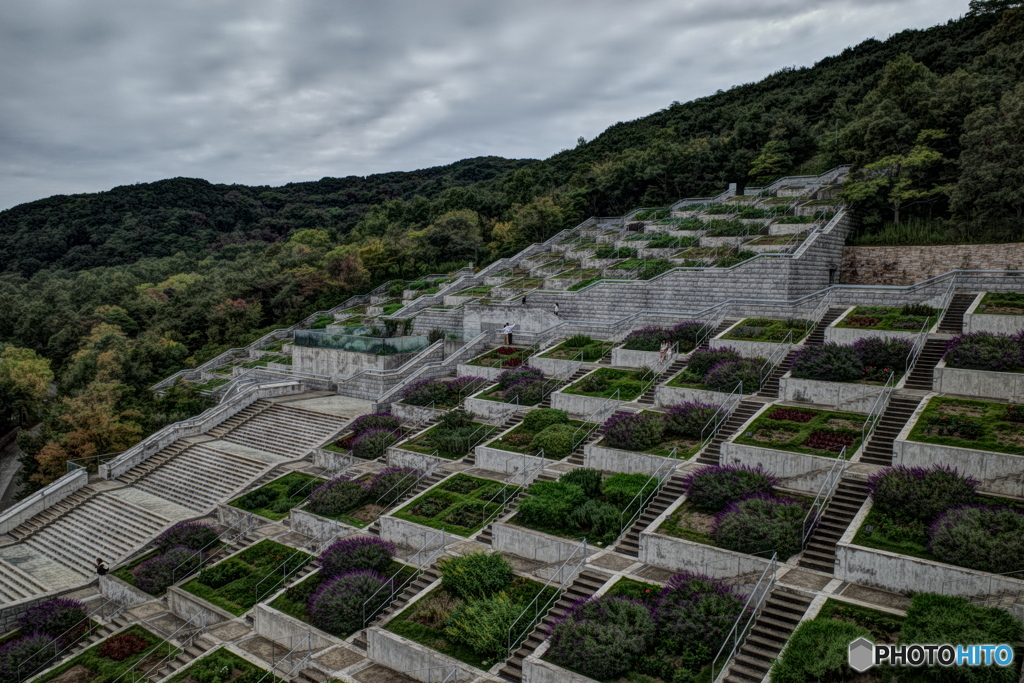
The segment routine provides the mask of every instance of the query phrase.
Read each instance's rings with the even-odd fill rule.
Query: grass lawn
[[[473,421],[468,428],[464,427],[454,430],[448,428],[442,423],[436,425],[412,440],[402,443],[396,447],[425,454],[435,455],[446,459],[453,460],[458,459],[470,453],[477,444],[488,438],[497,430],[497,426]]]
[[[512,430],[487,444],[487,447],[497,449],[530,455],[535,455],[539,454],[539,448],[532,446],[533,437],[538,433],[528,429],[525,425],[521,424]],[[571,419],[568,424],[578,430],[572,447],[573,451],[582,443],[597,425]]]
[[[259,488],[231,501],[230,506],[250,512],[275,521],[285,518],[291,509],[303,503],[317,486],[326,480],[297,472],[292,472],[270,482]]]
[[[835,620],[851,622],[859,625],[869,630],[877,643],[895,643],[905,617],[874,609],[844,602],[830,597],[822,607],[814,620]]]
[[[929,329],[934,326],[942,311],[928,307],[932,314],[927,316],[921,315],[908,315],[903,313],[903,307],[883,307],[859,306],[837,323],[835,327],[871,330],[882,330],[918,332],[926,322]]]
[[[504,508],[507,502],[516,495],[520,487],[505,484],[489,479],[473,477],[460,473],[431,488],[392,515],[397,518],[467,537],[478,531]]]
[[[827,457],[836,457],[845,445],[847,460],[861,445],[861,429],[867,416],[861,414],[778,406],[769,409],[759,417],[735,439],[735,443]]]
[[[800,320],[789,320],[758,318],[747,318],[729,330],[722,338],[726,339],[735,340],[765,342],[783,342],[792,331],[792,342],[796,343],[805,337],[814,326],[812,322]]]
[[[481,656],[468,647],[451,641],[444,632],[443,619],[439,623],[435,616],[439,610],[438,606],[451,603],[452,597],[447,594],[443,586],[439,586],[421,598],[404,610],[383,628],[389,631],[480,669],[487,670],[500,660],[493,657]],[[534,598],[540,595],[539,604],[544,605],[557,592],[554,588],[523,577],[516,577],[507,592],[526,609]],[[511,650],[517,649],[519,643],[513,643]],[[530,622],[524,619],[523,626],[527,626]],[[544,615],[540,614],[537,619],[542,619]],[[527,634],[533,629],[527,629]]]
[[[609,368],[599,368],[574,384],[563,390],[563,393],[608,398],[615,396],[618,390],[620,400],[630,401],[638,397],[643,393],[646,383],[637,378],[637,371]]]
[[[909,434],[909,440],[979,450],[1024,455],[1024,422],[1010,404],[938,397],[930,400]]]
[[[1011,315],[1024,315],[1024,294],[1014,293],[999,293],[991,292],[986,294],[974,312],[978,314]]]
[[[36,679],[36,683],[41,683],[52,680],[74,668],[78,674],[72,680],[82,683],[102,683],[115,680],[130,670],[134,665],[138,664],[137,673],[142,674],[159,665],[167,658],[174,658],[180,651],[172,645],[164,643],[163,639],[138,625],[133,625],[118,634],[99,642],[68,661]],[[121,634],[129,634],[139,637],[147,643],[147,648],[118,662],[98,653],[105,643]]]
[[[292,617],[313,625],[309,618],[307,607],[310,598],[323,583],[321,573],[317,571],[285,591],[271,602],[269,606]],[[392,562],[391,566],[385,574],[389,577],[394,576],[395,585],[399,588],[403,586],[417,574],[416,568],[397,562]],[[344,639],[353,632],[329,632],[334,636]]]
[[[580,360],[584,362],[596,362],[606,355],[615,343],[590,339],[586,344],[580,345],[578,340],[573,341],[567,340],[541,355],[540,358],[549,358],[563,360]]]
[[[182,585],[183,589],[239,617],[279,587],[284,574],[296,571],[313,559],[309,554],[266,539],[245,550],[201,572],[198,577]]]
[[[226,683],[247,674],[266,683],[274,683],[283,680],[272,676],[262,678],[267,672],[248,661],[223,648],[219,648],[203,656],[168,680],[168,683],[195,683],[208,681],[214,683]],[[222,674],[226,671],[231,673],[227,675]]]

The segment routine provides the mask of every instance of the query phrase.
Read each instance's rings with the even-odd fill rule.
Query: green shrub
[[[1005,507],[995,508],[974,506],[953,509],[940,516],[929,531],[931,552],[941,561],[984,572],[1001,573],[1017,571],[1024,567],[1024,516],[1019,511]]]
[[[606,354],[606,348],[599,343],[588,345],[581,349],[581,360],[584,362],[594,362],[599,360]]]
[[[717,519],[711,534],[718,546],[739,552],[753,554],[777,551],[780,561],[784,561],[802,548],[802,526],[806,511],[802,505],[794,500],[764,496],[757,496],[733,502]]]
[[[577,334],[566,339],[563,343],[564,346],[571,348],[582,348],[590,345],[594,343],[594,341],[589,335]]]
[[[926,593],[920,593],[913,597],[899,635],[899,641],[904,644],[951,643],[955,644],[1004,643],[1015,645],[1024,637],[1024,627],[1008,612],[996,607],[985,607],[972,604],[965,598]],[[921,670],[928,680],[937,683],[1014,683],[1018,680],[1019,662],[1013,666],[1002,668],[994,666],[973,668],[953,667],[948,668],[936,667]]]
[[[405,282],[394,282],[388,286],[387,291],[387,296],[392,298],[401,296],[403,294],[405,287]]]
[[[265,508],[275,501],[278,495],[276,491],[268,488],[261,488],[250,492],[239,498],[237,502],[238,506],[246,510],[255,510]]]
[[[552,425],[557,424],[568,424],[570,420],[567,413],[561,410],[549,408],[545,408],[529,411],[523,419],[522,424],[525,429],[534,432],[539,432]]]
[[[451,612],[445,623],[445,634],[456,642],[468,647],[480,656],[494,656],[503,653],[507,645],[508,632],[525,608],[524,604],[514,601],[508,594],[501,592],[490,598],[465,602]]]
[[[603,478],[603,473],[599,470],[585,467],[575,469],[561,475],[558,481],[563,483],[576,485],[581,488],[584,494],[588,498],[596,498],[600,493],[600,489]]]
[[[852,679],[855,674],[848,664],[848,644],[860,637],[872,638],[870,632],[857,624],[831,619],[816,619],[800,624],[791,637],[787,647],[780,658],[776,660],[771,670],[771,683],[816,683],[822,681],[842,681]]]
[[[588,532],[587,537],[590,542],[598,542],[604,544],[613,542],[621,532],[623,520],[622,512],[614,506],[602,501],[591,499],[574,509],[567,518],[567,523],[576,529]]]
[[[559,665],[600,680],[613,679],[634,667],[644,655],[655,634],[655,624],[646,606],[625,598],[605,596],[577,603],[571,606],[563,619],[556,622],[551,629],[550,660]]]
[[[610,476],[601,483],[601,492],[609,502],[622,510],[633,501],[642,490],[645,496],[658,487],[657,480],[650,476],[642,473],[630,474],[621,473]]]
[[[561,482],[542,481],[532,484],[528,490],[529,495],[522,499],[518,506],[520,516],[526,524],[547,527],[561,527],[564,523],[566,518],[571,511],[586,500],[583,490],[578,486]]]
[[[445,559],[439,562],[443,588],[451,594],[466,600],[487,598],[509,587],[515,578],[513,568],[501,554],[478,552]]]
[[[531,448],[543,449],[546,456],[558,459],[568,456],[573,450],[573,439],[576,429],[570,425],[566,424],[552,424],[535,435],[531,443]]]

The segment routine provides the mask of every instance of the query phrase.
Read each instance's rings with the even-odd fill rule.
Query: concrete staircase
[[[229,420],[208,433],[223,440],[243,446],[292,459],[302,456],[312,448],[319,445],[338,432],[348,422],[347,418],[307,410],[284,404],[273,404],[268,407],[262,407],[254,414],[226,430],[221,430]],[[256,401],[251,408],[262,401]]]
[[[916,363],[905,383],[905,389],[931,392],[933,386],[933,370],[944,354],[947,341],[942,339],[927,339]]]
[[[713,338],[724,332],[727,329],[741,320],[740,318],[724,318],[707,338],[700,348],[709,348],[709,341]]]
[[[864,448],[861,458],[861,462],[886,466],[892,466],[893,442],[905,425],[922,400],[919,396],[893,394],[885,410],[882,414],[872,434]]]
[[[204,444],[198,444],[188,448],[172,459],[151,470],[133,481],[133,486],[197,512],[209,510],[248,483],[269,465],[265,462],[214,449]],[[122,480],[132,475],[130,471]]]
[[[937,330],[938,333],[947,334],[961,334],[963,331],[963,315],[970,306],[976,296],[976,293],[956,293],[953,296],[947,309],[939,323]]]
[[[717,433],[697,457],[698,463],[717,465],[720,461],[720,448],[722,443],[727,440],[758,410],[762,407],[762,403],[751,401],[743,400],[738,403],[736,408],[726,421],[722,425]]]
[[[367,626],[377,626],[382,624],[393,615],[402,611],[415,596],[440,577],[439,570],[435,564],[420,573],[389,605],[371,620]],[[361,649],[366,650],[366,631],[362,629],[352,643]]]
[[[766,398],[778,398],[779,394],[780,382],[781,377],[789,371],[797,351],[792,349],[778,364],[773,370],[760,389],[755,396]]]
[[[89,579],[94,575],[96,558],[100,558],[112,565],[118,559],[145,545],[145,544],[172,521],[152,511],[142,508],[109,494],[100,494],[90,498],[69,512],[25,538],[22,543]]]
[[[490,545],[493,539],[493,520],[479,532],[474,539],[479,542]],[[504,509],[506,511],[513,508],[526,494],[528,487],[521,489],[516,495],[505,504]],[[552,475],[542,472],[533,482],[546,481],[554,481],[556,478]]]
[[[867,485],[863,482],[847,477],[840,481],[833,496],[810,538],[804,552],[799,561],[799,566],[832,574],[834,570],[836,544],[846,531],[854,517],[862,506],[867,496]]]
[[[584,569],[566,589],[561,596],[552,606],[548,613],[514,652],[498,674],[500,678],[513,683],[521,683],[523,679],[522,672],[522,662],[542,644],[547,636],[547,631],[558,618],[562,617],[575,601],[590,598],[611,576],[592,569]]]
[[[804,342],[804,346],[820,345],[824,343],[824,337],[826,328],[847,310],[845,307],[833,307],[828,309]]]
[[[19,541],[45,526],[76,507],[96,493],[96,489],[87,485],[55,505],[36,515],[13,529],[9,533],[12,537]]]
[[[51,590],[28,573],[21,570],[15,565],[0,560],[0,604],[7,602],[12,602],[43,593]]]
[[[179,644],[180,653],[175,657],[167,662],[149,679],[155,681],[164,679],[190,664],[196,659],[204,655],[216,645],[213,641],[207,641],[201,633],[198,637],[191,637],[186,639]]]
[[[682,495],[684,490],[682,476],[676,475],[667,480],[659,493],[652,499],[647,507],[626,532],[614,549],[619,553],[635,558],[639,558],[639,535],[644,530],[660,515]]]
[[[795,591],[777,586],[763,604],[761,612],[756,619],[723,680],[726,683],[761,683],[810,604],[811,598]]]
[[[645,405],[654,405],[657,388],[664,382],[678,373],[685,367],[689,359],[688,355],[678,358],[663,372],[637,400],[638,403]]]

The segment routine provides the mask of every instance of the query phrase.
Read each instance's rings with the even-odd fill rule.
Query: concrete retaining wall
[[[344,641],[318,629],[307,623],[283,613],[263,603],[256,605],[251,612],[254,620],[253,627],[256,633],[274,642],[287,643],[292,636],[310,637],[310,648],[316,649],[330,647]]]
[[[610,406],[613,400],[609,399],[580,395],[563,393],[559,391],[556,391],[551,394],[551,407],[557,409],[562,410],[573,416],[580,417],[585,417],[590,415],[599,409]]]
[[[655,394],[655,406],[659,408],[666,408],[684,402],[698,401],[715,405],[723,405],[732,394],[722,392],[682,387],[675,387],[662,385],[657,387]]]
[[[1018,596],[1024,589],[1024,581],[932,561],[866,547],[853,544],[853,539],[870,511],[873,501],[868,498],[836,546],[836,561],[835,578],[841,580],[900,593],[932,592],[970,597],[982,597],[993,594],[1006,593]]]
[[[565,561],[581,546],[582,542],[562,538],[530,529],[496,521],[492,526],[493,537],[491,547],[496,552],[509,553],[528,559],[548,563],[557,563]]]
[[[440,548],[443,541],[443,534],[439,534],[437,530],[408,521],[389,516],[384,516],[379,519],[381,524],[380,533],[380,539],[400,545],[417,549],[424,548]],[[449,540],[462,538],[451,534],[446,535]]]
[[[878,396],[884,392],[884,386],[845,382],[834,382],[793,378],[788,371],[779,381],[779,400],[827,406],[843,411],[869,413]]]
[[[779,480],[780,486],[815,495],[824,483],[828,473],[836,463],[836,459],[832,458],[734,443],[730,440],[721,444],[721,464],[738,464],[752,467],[759,466],[775,475]]]
[[[938,393],[985,399],[994,399],[1012,402],[1024,401],[1024,373],[998,372],[952,368],[947,367],[945,359],[942,359],[933,370],[933,391]]]
[[[543,372],[546,376],[550,377],[573,372],[580,362],[576,361],[550,358],[545,358],[538,356],[533,356],[528,360],[528,365],[535,367]]]
[[[388,447],[386,454],[387,458],[387,463],[389,467],[410,467],[416,469],[423,469],[432,465],[447,465],[454,461],[438,456],[433,456],[403,449],[399,447]]]
[[[666,458],[662,456],[606,447],[587,443],[584,447],[584,466],[610,472],[654,474],[661,467],[665,465]]]
[[[40,513],[70,496],[88,484],[88,472],[84,469],[78,469],[63,476],[10,508],[0,516],[0,534],[5,534]]]
[[[411,677],[424,683],[435,683],[445,680],[452,668],[457,668],[459,680],[472,681],[483,675],[483,672],[460,661],[378,627],[373,627],[366,630],[366,655],[370,660]]]
[[[723,338],[723,335],[727,334],[734,328],[744,321],[740,321],[709,342],[710,348],[715,349],[726,347],[730,347],[736,350],[743,358],[769,358],[773,353],[777,353],[781,347],[781,343],[770,342],[727,339]]]
[[[523,683],[599,683],[594,679],[580,675],[540,659],[529,658],[523,661]]]
[[[188,620],[199,614],[206,613],[206,625],[211,625],[237,619],[234,615],[188,592],[177,586],[171,586],[168,590],[166,596],[169,611],[181,619]]]
[[[1024,330],[1024,315],[1004,315],[979,313],[981,314],[964,314],[964,332],[992,332],[1012,335]]]
[[[495,401],[473,397],[469,397],[464,402],[464,408],[479,418],[485,420],[505,415],[511,416],[513,405],[499,401]],[[525,412],[531,408],[527,406],[520,406],[517,412]]]
[[[401,420],[403,424],[410,425],[429,420],[436,416],[442,415],[447,413],[449,409],[432,408],[407,404],[400,402],[391,403],[390,410],[391,414]]]
[[[321,537],[321,542],[330,542],[356,534],[359,530],[339,521],[320,516],[306,510],[305,505],[292,509],[289,514],[290,526],[291,531],[299,533],[311,538]]]
[[[640,533],[640,561],[658,567],[676,572],[686,571],[705,574],[714,578],[731,578],[747,574],[762,572],[769,565],[768,560],[679,538],[659,534],[654,532],[645,531]]]
[[[636,368],[645,367],[653,367],[659,364],[660,351],[644,351],[628,350],[617,347],[612,349],[611,354],[611,365],[617,367]],[[666,359],[674,359],[676,354],[667,354]]]
[[[520,471],[524,468],[536,468],[542,463],[542,459],[538,457],[491,447],[480,445],[475,447],[476,462],[475,467],[489,471],[509,474]]]
[[[508,368],[492,367],[468,364],[457,364],[457,373],[459,377],[481,377],[491,381],[495,381],[499,375]]]
[[[317,347],[294,346],[292,356],[292,368],[297,371],[330,376],[333,381],[345,379],[365,370],[390,370],[400,366],[422,351],[408,354],[381,355]],[[439,346],[437,356],[442,354]]]

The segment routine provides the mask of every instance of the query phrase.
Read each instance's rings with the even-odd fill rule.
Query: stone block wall
[[[842,257],[842,283],[849,284],[911,285],[953,270],[1024,270],[1024,243],[1005,244],[877,247],[844,247]]]

